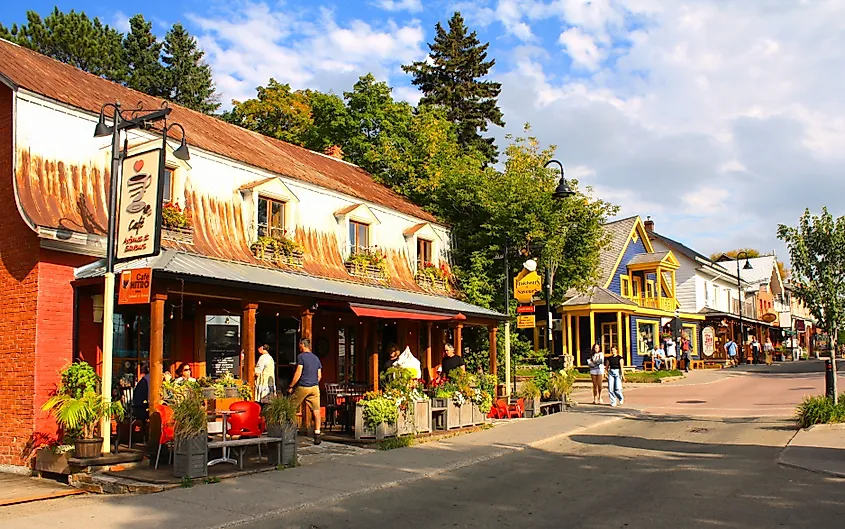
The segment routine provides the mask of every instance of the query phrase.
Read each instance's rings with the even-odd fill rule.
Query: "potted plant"
[[[224,398],[238,398],[238,381],[232,374],[227,372],[221,377],[216,382],[223,388]]]
[[[377,440],[381,440],[388,436],[396,435],[396,424],[398,420],[399,410],[395,401],[380,392],[373,391],[366,393],[356,406],[356,438],[374,436]]]
[[[187,208],[183,209],[178,203],[172,202],[165,202],[162,206],[162,237],[179,242],[193,243],[193,236],[192,221],[190,212]]]
[[[217,391],[216,385],[213,380],[209,377],[202,377],[197,380],[198,385],[201,389],[202,395],[205,400],[211,400],[215,399]]]
[[[353,276],[362,277],[382,281],[388,281],[387,255],[376,247],[371,248],[363,248],[356,251],[349,256],[346,262],[346,267],[349,274]]]
[[[559,400],[568,406],[574,404],[571,395],[575,378],[575,369],[569,369],[567,370],[561,370],[552,374],[549,384],[549,389],[552,399]]]
[[[286,229],[281,236],[261,236],[249,247],[255,257],[261,260],[274,262],[279,265],[302,266],[302,261],[304,253],[302,245],[297,242],[288,236]]]
[[[539,416],[541,391],[533,379],[524,382],[518,394],[519,397],[524,399],[525,410],[524,411],[524,417],[529,418]]]
[[[201,390],[197,385],[183,384],[175,389],[171,405],[173,421],[174,437],[174,476],[181,478],[193,478],[207,476],[208,451],[207,426],[207,412]]]
[[[270,395],[262,411],[267,427],[267,432],[269,436],[283,439],[281,449],[281,460],[277,462],[275,453],[271,450],[270,455],[271,463],[278,465],[293,466],[296,462],[296,450],[297,424],[296,419],[297,409],[292,399],[288,396],[278,392]]]
[[[105,400],[100,394],[87,389],[80,397],[70,394],[60,392],[53,396],[43,405],[42,410],[52,412],[57,423],[65,432],[71,431],[78,432],[79,436],[74,441],[74,456],[78,458],[96,458],[102,455],[103,438],[99,436],[101,419],[115,417],[119,422],[123,418],[124,408],[121,402],[113,402]]]

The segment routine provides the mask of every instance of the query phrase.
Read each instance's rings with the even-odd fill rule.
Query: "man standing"
[[[320,395],[319,384],[322,374],[322,364],[318,357],[311,352],[311,340],[303,337],[299,342],[299,354],[297,360],[297,366],[289,390],[292,394],[292,400],[297,410],[305,401],[310,407],[315,420],[314,439],[315,445],[319,445],[321,441],[321,430]]]
[[[756,335],[752,337],[751,347],[753,359],[753,364],[760,364],[761,362],[760,356],[761,350],[760,344],[757,339]]]
[[[258,349],[259,359],[256,365],[255,374],[255,400],[259,402],[266,402],[268,398],[275,390],[275,363],[272,357],[269,353],[269,344],[262,344]]]
[[[465,371],[465,360],[460,356],[456,356],[454,348],[451,344],[446,344],[444,347],[445,355],[442,361],[441,367],[442,371],[442,376],[448,378],[450,372],[459,369]]]
[[[730,362],[731,366],[736,366],[737,345],[732,338],[725,345],[725,349],[729,357]]]
[[[681,353],[684,364],[684,371],[688,373],[690,369],[691,357],[691,342],[687,336],[681,336]]]

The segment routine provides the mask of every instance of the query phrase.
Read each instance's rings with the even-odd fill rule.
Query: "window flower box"
[[[352,276],[382,282],[386,282],[389,278],[387,270],[387,256],[376,247],[372,248],[363,248],[350,255],[345,264],[348,273]]]
[[[187,227],[169,227],[162,225],[162,239],[174,242],[188,244],[193,244],[193,228],[189,226]]]
[[[449,291],[449,284],[447,279],[435,278],[425,275],[417,274],[416,279],[419,286],[428,291],[439,292],[445,293]]]
[[[302,267],[304,252],[302,246],[296,242],[286,237],[277,237],[261,236],[251,246],[251,250],[256,258],[279,265],[295,267]]]
[[[165,202],[162,206],[162,239],[189,244],[193,244],[193,236],[192,219],[190,211],[181,207],[178,203],[172,202]]]
[[[415,278],[418,284],[426,290],[438,292],[448,292],[451,273],[447,263],[444,261],[438,266],[431,262],[422,262],[418,263]]]

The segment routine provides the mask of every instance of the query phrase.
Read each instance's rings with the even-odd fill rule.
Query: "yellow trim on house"
[[[631,293],[631,281],[630,276],[626,275],[620,275],[620,288],[622,297],[630,297]]]
[[[682,323],[682,329],[688,329],[691,342],[692,342],[691,347],[692,352],[690,356],[696,356],[700,355],[700,351],[698,349],[698,337],[697,330],[698,326],[696,324]]]
[[[608,288],[618,270],[628,245],[637,232],[642,240],[647,253],[654,252],[653,247],[648,236],[646,235],[644,226],[640,217],[636,216],[636,221],[632,227],[631,231],[627,237],[625,247],[621,250],[614,266],[613,266],[611,274],[603,288]]]
[[[633,365],[632,360],[631,334],[631,324],[630,315],[626,314],[625,313],[624,317],[626,333],[627,357],[627,365]]]
[[[595,312],[591,311],[589,314],[590,336],[590,341],[589,345],[591,351],[593,346],[595,342]]]

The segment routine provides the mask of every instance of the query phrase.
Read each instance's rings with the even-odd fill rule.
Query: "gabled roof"
[[[670,249],[668,251],[645,253],[638,254],[626,263],[627,266],[631,266],[651,264],[658,265],[662,264],[671,267],[676,267],[680,265]]]
[[[562,306],[577,306],[595,304],[607,305],[608,304],[629,305],[634,307],[638,306],[633,301],[616,294],[605,288],[599,287],[592,287],[585,293],[579,294],[563,303]]]
[[[187,133],[187,141],[191,146],[274,173],[365,200],[426,221],[437,222],[434,216],[388,188],[375,182],[370,174],[355,165],[232,125],[221,120],[171,103],[172,110],[169,119],[182,125]],[[147,109],[161,108],[161,100],[93,75],[30,50],[0,39],[0,81],[76,108],[98,114],[102,105],[107,102],[119,101],[127,105],[139,102]],[[178,140],[178,131],[174,128],[170,133]]]
[[[777,269],[777,260],[775,255],[768,255],[747,259],[752,268],[747,271],[744,267],[745,259],[740,260],[740,273],[743,281],[752,284],[758,283],[763,284],[770,283],[773,272]],[[736,266],[736,259],[719,261],[725,266]]]
[[[609,283],[616,268],[638,223],[640,223],[638,215],[610,222],[604,224],[603,228],[609,240],[608,246],[601,251],[599,259],[598,272],[599,276],[598,283],[600,285],[605,286]]]

